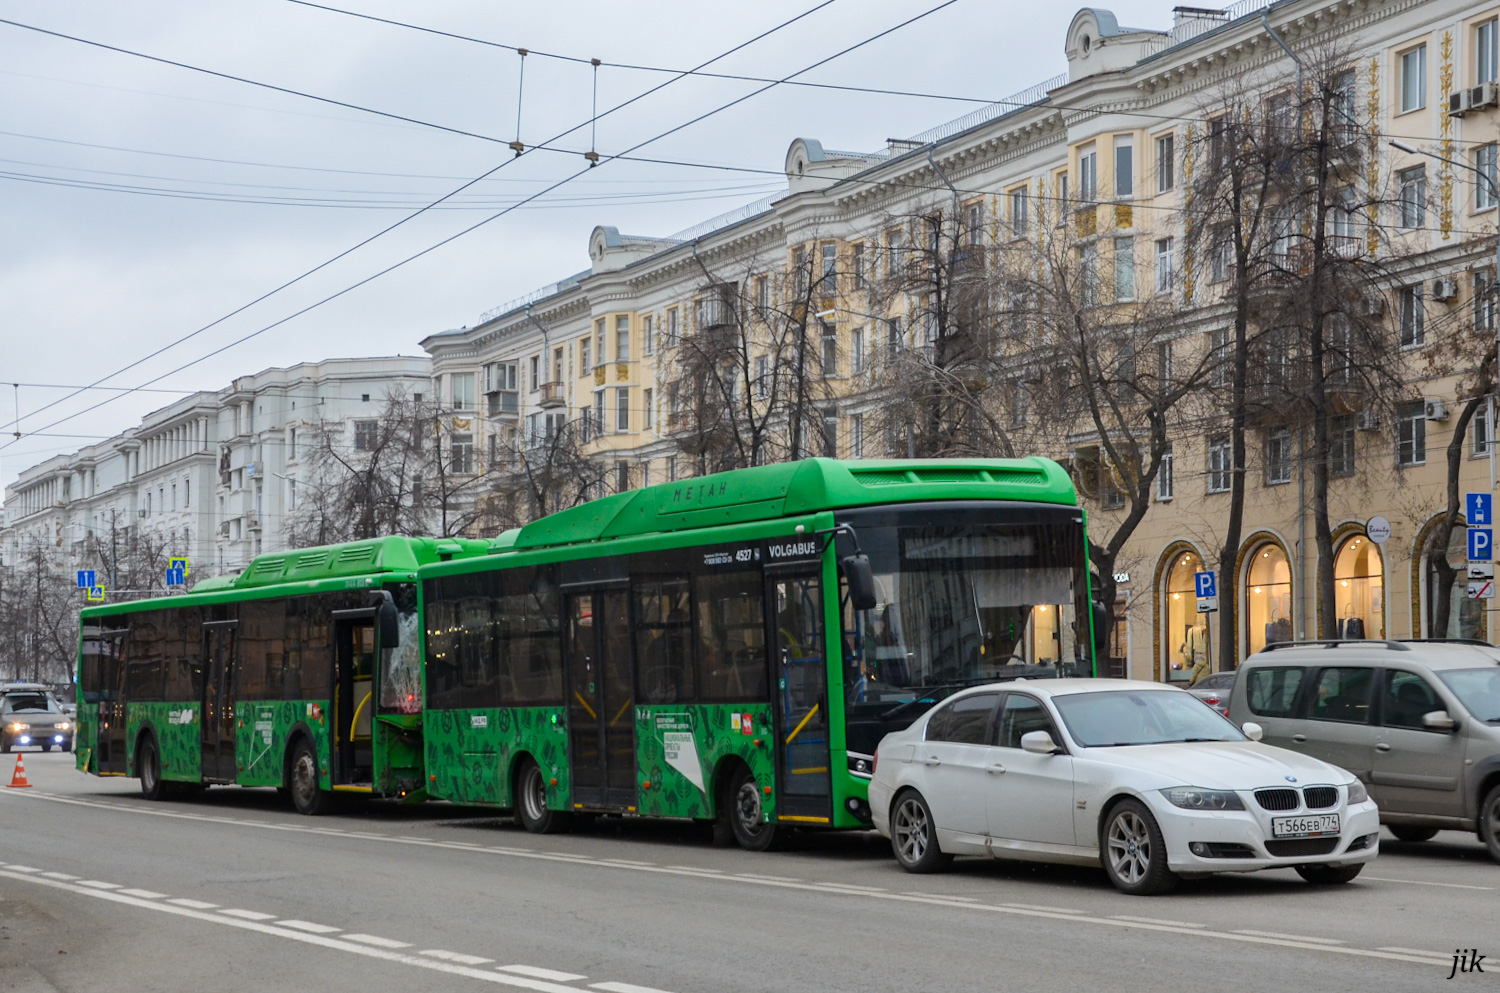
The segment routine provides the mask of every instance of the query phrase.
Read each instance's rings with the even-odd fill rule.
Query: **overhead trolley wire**
[[[201,334],[342,259],[425,213],[514,162],[514,158],[499,164],[474,179],[467,181],[444,196],[400,219],[324,261],[211,322],[100,378],[93,385],[101,384]],[[810,8],[760,33],[701,64],[700,68],[714,63],[790,26],[838,0],[821,0]],[[60,34],[0,18],[0,22],[103,48],[152,61],[166,61],[150,55]],[[679,76],[661,83],[614,106],[596,118],[614,113],[672,85],[683,77]],[[54,400],[26,415],[34,416],[78,396],[76,392]],[[580,124],[560,133],[538,147],[543,147],[572,133],[584,125]],[[180,63],[171,63],[195,71],[200,71],[215,75],[221,74]],[[11,425],[19,430],[22,418],[19,413]],[[527,199],[533,199],[551,190],[554,186],[545,189]],[[246,80],[251,85],[270,85]],[[321,99],[309,95],[309,99]]]

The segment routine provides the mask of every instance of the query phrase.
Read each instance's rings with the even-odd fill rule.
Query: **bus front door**
[[[821,578],[816,572],[769,574],[774,636],[773,663],[778,775],[781,783],[777,805],[778,821],[831,823],[831,786],[828,702]]]
[[[334,729],[332,783],[340,785],[370,785],[373,781],[373,746],[372,733],[374,701],[373,697],[375,664],[375,611],[340,611],[335,613],[335,677],[333,689]]]
[[[623,588],[570,594],[567,606],[566,666],[568,677],[568,717],[572,794],[574,808],[632,810],[636,807],[635,726],[631,672],[627,592]]]
[[[204,693],[201,714],[201,776],[204,781],[233,782],[237,777],[235,750],[235,670],[237,621],[206,622],[203,627]]]

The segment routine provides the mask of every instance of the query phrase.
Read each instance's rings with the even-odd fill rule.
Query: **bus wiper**
[[[878,719],[887,720],[899,713],[919,704],[935,704],[942,697],[966,688],[970,685],[969,681],[957,683],[942,684],[924,689],[918,697],[897,705],[889,710],[880,714]]]

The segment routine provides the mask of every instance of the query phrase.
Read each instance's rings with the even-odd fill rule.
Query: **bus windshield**
[[[857,711],[862,703],[886,710],[890,705],[943,695],[965,685],[1025,675],[1030,667],[1049,667],[1036,675],[1089,674],[1087,616],[1082,609],[1087,592],[1082,527],[1076,523],[967,523],[856,528],[862,551],[869,555],[876,586],[876,606],[855,616],[846,608],[845,681],[846,701]]]

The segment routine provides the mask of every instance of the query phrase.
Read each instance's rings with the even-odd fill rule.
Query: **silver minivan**
[[[1432,838],[1441,828],[1476,831],[1496,861],[1500,861],[1500,648],[1482,642],[1369,640],[1283,643],[1250,657],[1240,666],[1230,700],[1229,716],[1236,724],[1259,723],[1266,743],[1302,752],[1343,767],[1366,783],[1380,810],[1380,819],[1400,841],[1419,842]]]

